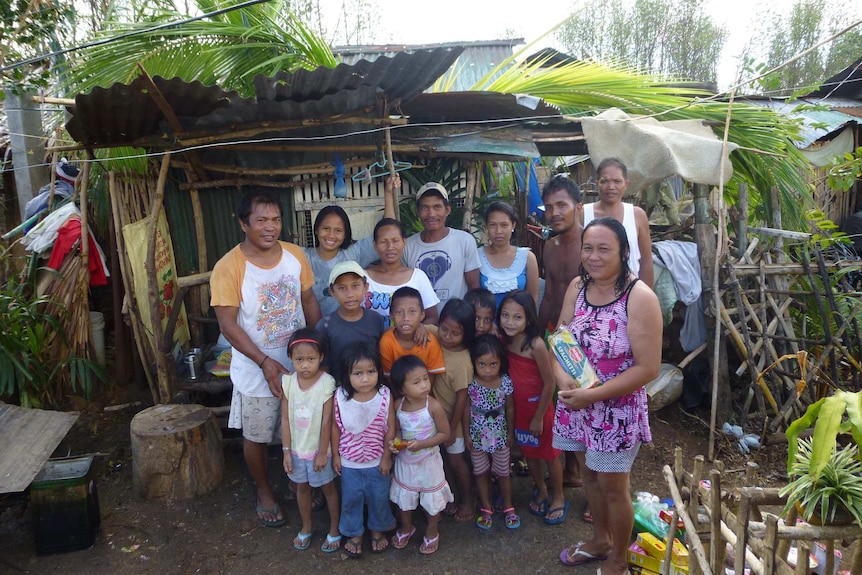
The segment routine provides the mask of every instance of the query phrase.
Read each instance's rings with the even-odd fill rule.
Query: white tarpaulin
[[[630,116],[618,109],[612,108],[594,117],[584,117],[580,119],[591,158],[596,167],[606,157],[618,157],[626,164],[630,181],[629,192],[638,192],[646,186],[676,174],[689,182],[712,185],[719,185],[722,143],[710,127],[706,126],[699,120],[678,120],[661,122],[651,117]],[[732,166],[726,154],[724,160],[724,184],[732,177]],[[736,149],[738,145],[728,142],[727,154]]]

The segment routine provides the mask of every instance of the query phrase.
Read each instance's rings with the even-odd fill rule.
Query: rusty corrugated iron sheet
[[[66,127],[70,135],[78,142],[96,147],[127,143],[139,137],[158,133],[164,130],[164,117],[149,93],[149,85],[140,77],[129,84],[117,83],[107,88],[96,87],[89,94],[78,94],[75,98],[76,105],[68,109],[71,115]],[[166,79],[156,76],[153,81],[178,117],[199,117],[242,100],[237,92],[224,90],[217,86],[205,86],[198,81],[188,82],[179,78]]]
[[[396,99],[407,101],[431,86],[437,78],[450,68],[463,50],[458,46],[429,50],[419,50],[410,53],[404,52],[378,58],[373,61],[360,60],[352,64],[340,64],[334,68],[319,67],[314,70],[301,70],[291,73],[281,72],[270,78],[260,75],[254,79],[257,100],[291,101],[300,102],[319,99],[326,95],[345,90],[355,90],[366,85],[381,89],[391,100]]]
[[[409,102],[402,105],[401,110],[411,119],[411,123],[446,122],[472,121],[482,123],[490,120],[511,119],[524,119],[528,118],[539,119],[544,122],[562,122],[559,109],[537,98],[490,92],[469,92],[453,92],[421,94]]]

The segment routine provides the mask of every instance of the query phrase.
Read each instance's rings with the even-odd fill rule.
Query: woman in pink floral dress
[[[565,296],[559,322],[570,329],[599,377],[600,386],[581,390],[556,361],[554,367],[559,392],[554,428],[554,447],[576,452],[583,474],[588,504],[593,517],[594,534],[592,540],[562,549],[559,560],[568,565],[578,565],[603,560],[602,575],[622,575],[628,572],[626,556],[634,519],[630,490],[630,471],[641,443],[651,441],[644,385],[658,375],[661,361],[662,319],[658,301],[652,290],[632,274],[627,266],[628,244],[624,228],[613,218],[600,218],[590,223],[583,232],[580,275],[571,282]]]

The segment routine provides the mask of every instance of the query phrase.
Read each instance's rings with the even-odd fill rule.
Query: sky
[[[435,0],[418,4],[401,0],[371,0],[379,9],[379,26],[375,44],[417,44],[501,39],[511,37],[523,37],[527,43],[537,39],[583,4],[583,0],[534,0],[530,2],[522,0]],[[755,32],[757,23],[770,19],[771,15],[789,10],[796,0],[706,0],[706,9],[716,22],[726,25],[729,35],[718,69],[718,86],[723,89],[731,85],[736,77],[739,57]],[[333,31],[342,0],[320,0],[325,26]],[[534,47],[538,49],[554,45],[550,35]]]

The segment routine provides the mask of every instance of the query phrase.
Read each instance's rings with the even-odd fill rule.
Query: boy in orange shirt
[[[435,374],[446,373],[443,357],[442,349],[436,336],[428,333],[428,343],[423,346],[414,344],[414,337],[425,316],[421,295],[416,289],[409,287],[401,287],[392,294],[390,306],[390,323],[392,327],[382,335],[379,346],[384,375],[388,380],[393,363],[399,358],[406,355],[414,355],[422,359],[432,380],[432,387]]]

